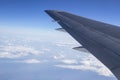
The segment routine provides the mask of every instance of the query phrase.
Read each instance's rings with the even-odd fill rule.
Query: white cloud
[[[54,58],[54,59],[59,61],[60,62],[64,63],[65,64],[77,64],[78,63],[76,59],[66,59],[66,56],[62,54],[58,54],[52,57]]]
[[[59,54],[52,57],[57,60],[62,59],[65,57],[63,54]]]
[[[60,61],[64,62],[62,63],[69,64],[77,64],[78,62],[74,59],[65,59]]]
[[[88,55],[88,56],[84,57],[80,61],[78,61],[79,63],[82,63],[78,65],[74,65],[72,63],[70,65],[67,64],[70,63],[70,61],[66,61],[66,64],[59,64],[59,65],[55,65],[56,67],[61,67],[61,68],[76,69],[76,70],[91,71],[98,73],[100,75],[108,76],[110,77],[113,76],[113,75],[108,68],[105,67],[101,62],[97,60],[95,57],[92,56],[92,55]],[[77,63],[77,61],[75,61]],[[74,63],[74,60],[73,63]],[[69,62],[67,63],[67,62]],[[72,62],[72,61],[71,61]]]
[[[40,60],[36,59],[32,58],[34,59],[29,59],[17,61],[15,62],[25,63],[30,64],[34,64],[47,62],[47,60]]]
[[[27,53],[21,53],[15,54],[8,52],[0,52],[0,58],[17,58],[21,57],[26,56],[29,54]]]
[[[70,46],[81,45],[79,44],[75,41],[73,40],[68,40],[70,41],[65,42],[67,41],[63,41],[55,43],[57,46],[62,47],[66,46]]]
[[[31,64],[36,63],[43,63],[39,60],[35,59],[27,59],[29,60],[17,61],[19,62]]]
[[[18,58],[30,55],[30,54],[37,55],[41,55],[43,52],[38,51],[32,48],[23,46],[3,46],[5,47],[1,47],[0,58]]]
[[[51,51],[51,50],[47,48],[43,48],[40,50],[47,51]]]
[[[66,46],[66,44],[56,44],[57,46],[62,47]]]

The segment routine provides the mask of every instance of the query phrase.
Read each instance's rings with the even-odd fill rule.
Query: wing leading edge
[[[112,25],[108,24],[93,20],[78,16],[65,12],[61,11],[51,10],[46,10],[45,12],[49,15],[62,26],[62,28],[66,31],[75,39],[85,48],[97,58],[105,65],[109,68],[114,75],[120,80],[120,39],[120,35],[117,34],[120,32],[120,28],[117,26]]]

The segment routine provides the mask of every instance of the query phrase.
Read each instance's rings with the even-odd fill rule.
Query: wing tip
[[[47,13],[52,12],[63,12],[65,11],[59,10],[43,10]]]

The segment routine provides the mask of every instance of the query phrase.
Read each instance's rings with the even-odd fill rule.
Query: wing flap
[[[66,30],[62,28],[58,28],[55,30],[62,32],[66,32]]]
[[[90,53],[88,50],[81,46],[77,47],[74,47],[73,49],[78,51],[86,53]]]

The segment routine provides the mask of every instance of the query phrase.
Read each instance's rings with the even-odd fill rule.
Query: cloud
[[[81,44],[79,44],[75,41],[71,40],[69,41],[65,42],[67,41],[63,41],[55,43],[57,46],[61,47],[70,46],[79,45]]]
[[[57,60],[65,58],[66,57],[62,54],[59,54],[52,57]]]
[[[64,62],[62,63],[69,64],[77,64],[78,62],[74,59],[65,59],[60,61]]]
[[[107,68],[99,61],[94,57],[91,55],[87,55],[89,56],[83,57],[80,61],[76,61],[72,60],[74,61],[68,61],[70,60],[66,61],[63,62],[67,64],[60,64],[54,66],[58,67],[65,68],[79,70],[88,71],[92,71],[98,73],[100,75],[112,77],[113,75],[108,68]],[[72,63],[78,63],[78,62],[81,64],[75,65]],[[68,64],[69,63],[71,64]]]
[[[0,54],[0,58],[18,58],[30,55],[30,54],[35,55],[41,55],[43,52],[38,51],[33,48],[29,47],[22,46],[16,45],[18,46],[5,46],[1,47]]]
[[[43,48],[40,50],[47,51],[52,51],[48,48]]]
[[[40,60],[36,59],[32,58],[34,59],[29,59],[17,61],[14,62],[26,63],[27,64],[34,64],[47,62],[47,60]]]
[[[66,56],[62,54],[58,54],[58,55],[53,56],[53,59],[58,60],[58,61],[63,63],[66,64],[77,64],[78,63],[76,59],[66,59],[67,57]]]
[[[39,60],[35,59],[26,59],[28,60],[18,61],[18,62],[31,64],[36,63],[43,63]]]
[[[29,55],[26,53],[25,54],[23,53],[14,54],[10,52],[0,52],[0,58],[17,58],[21,57]]]

